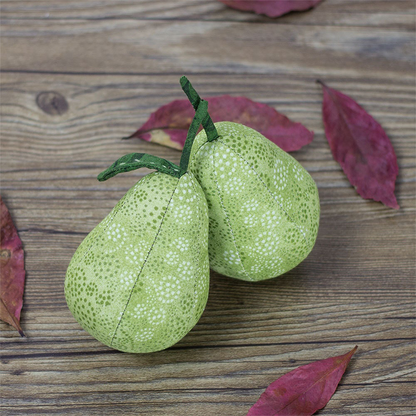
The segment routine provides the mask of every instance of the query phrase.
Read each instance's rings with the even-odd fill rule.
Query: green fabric
[[[183,90],[196,111],[197,111],[200,104],[202,100],[188,79],[183,75],[180,80],[180,83]],[[208,141],[212,141],[218,138],[218,133],[212,120],[208,112],[203,119],[202,124],[206,133],[208,137]]]
[[[177,178],[181,177],[181,171],[179,166],[169,161],[153,155],[142,153],[131,153],[120,158],[104,171],[99,174],[97,179],[100,181],[105,181],[110,178],[113,177],[119,173],[131,171],[145,167],[151,169],[155,169],[160,172],[162,172]]]
[[[146,176],[130,189],[111,212],[85,239],[74,254],[67,271],[65,283],[65,295],[70,310],[82,327],[101,342],[118,350],[129,352],[152,352],[170,347],[187,334],[198,321],[207,303],[209,284],[208,238],[208,217],[206,200],[201,188],[191,173],[187,173],[178,178],[158,171]]]
[[[188,171],[189,158],[194,140],[196,136],[203,119],[207,116],[208,112],[208,103],[202,100],[199,104],[192,122],[189,128],[183,150],[180,162],[180,171],[182,175]]]
[[[240,124],[228,122],[215,123],[220,139],[209,142],[205,131],[201,131],[195,139],[190,158],[189,170],[194,173],[204,192],[208,202],[209,216],[209,255],[211,268],[219,273],[242,280],[257,281],[275,277],[284,273],[296,266],[307,256],[314,246],[318,230],[320,207],[317,187],[310,175],[295,159],[254,130]]]
[[[146,167],[158,171],[146,176],[130,189],[111,212],[83,241],[72,258],[65,278],[65,296],[70,310],[82,327],[97,339],[110,347],[127,352],[154,352],[172,346],[187,334],[199,320],[207,302],[209,286],[208,234],[208,212],[206,200],[202,190],[192,173],[187,172],[192,145],[202,120],[207,116],[207,102],[201,101],[191,124],[179,166],[158,157],[141,153],[134,153],[122,157],[97,177],[102,182],[120,173]]]
[[[162,172],[177,178],[179,178],[188,171],[189,158],[193,143],[203,119],[207,117],[208,102],[200,100],[195,115],[188,131],[179,166],[167,160],[153,155],[142,153],[134,153],[128,154],[120,158],[104,171],[99,174],[97,178],[100,181],[105,181],[112,177],[116,176],[117,174],[134,170],[139,169],[144,167]]]

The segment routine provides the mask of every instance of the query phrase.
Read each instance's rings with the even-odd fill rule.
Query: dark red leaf
[[[363,198],[382,202],[386,205],[395,209],[399,208],[394,192],[396,178],[398,174],[398,168],[397,159],[392,145],[387,135],[379,123],[356,102],[346,95],[321,83],[324,95],[323,104],[323,118],[326,136],[330,146],[334,159],[339,162],[350,182]]]
[[[253,101],[245,97],[233,97],[225,95],[208,98],[209,112],[214,122],[223,121],[231,121],[248,126],[258,131],[285,151],[294,151],[299,149],[312,141],[313,133],[305,128],[302,124],[293,122],[270,106]],[[173,101],[154,112],[143,126],[128,138],[134,137],[161,144],[178,149],[182,149],[185,141],[187,132],[195,113],[188,99]]]
[[[0,217],[1,222],[0,257],[1,264],[0,273],[0,319],[10,324],[18,330],[21,336],[25,336],[19,324],[20,318],[20,313],[22,308],[25,277],[24,260],[24,254],[21,241],[18,235],[10,214],[6,206],[0,197]]]
[[[323,0],[218,0],[235,9],[246,11],[252,11],[258,14],[263,14],[272,17],[277,17],[292,11],[302,11],[307,10],[315,6]]]
[[[318,410],[323,408],[328,402],[334,393],[341,379],[352,356],[358,348],[357,345],[347,354],[315,362],[300,367],[284,375],[269,385],[265,392],[261,395],[259,399],[249,411],[247,416],[307,416],[312,415]]]

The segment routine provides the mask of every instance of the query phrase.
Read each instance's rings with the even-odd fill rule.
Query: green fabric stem
[[[131,153],[120,158],[104,171],[99,174],[97,178],[100,181],[104,181],[120,173],[134,170],[145,167],[150,169],[154,169],[160,172],[179,178],[182,176],[181,169],[175,164],[162,158],[152,155],[144,153]]]
[[[199,105],[202,100],[186,76],[181,76],[180,83],[182,88],[195,110],[197,110]],[[209,142],[216,140],[219,136],[214,124],[208,112],[205,117],[202,121],[202,124],[207,136]]]
[[[99,181],[104,181],[120,173],[139,169],[145,167],[150,169],[154,169],[160,172],[165,173],[174,177],[179,178],[187,172],[191,150],[195,138],[202,121],[207,115],[208,104],[205,100],[200,100],[196,113],[188,131],[179,166],[171,162],[156,156],[144,153],[134,153],[128,154],[120,158],[104,171],[100,173],[97,177]]]
[[[205,119],[208,113],[208,103],[201,99],[197,108],[196,113],[190,126],[188,131],[187,136],[182,153],[180,164],[181,175],[185,173],[188,169],[189,160],[193,143],[203,119]]]
[[[171,162],[156,156],[144,153],[134,153],[128,154],[120,158],[104,171],[99,174],[97,178],[100,181],[104,181],[120,173],[135,170],[145,167],[151,169],[179,178],[187,172],[192,146],[200,125],[202,124],[207,133],[209,139],[213,140],[219,137],[214,125],[208,113],[208,103],[200,98],[186,77],[181,77],[181,84],[196,111],[195,115],[188,131],[179,166]]]

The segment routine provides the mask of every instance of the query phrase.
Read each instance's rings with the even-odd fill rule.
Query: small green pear
[[[209,255],[211,268],[224,275],[247,281],[258,281],[278,276],[292,269],[305,259],[314,246],[318,231],[320,210],[319,197],[316,184],[307,171],[292,157],[258,132],[246,126],[231,122],[213,123],[208,114],[203,122],[204,129],[195,138],[191,152],[189,170],[193,173],[203,189],[208,202],[209,218]],[[196,109],[203,102],[186,78],[182,76],[181,86]]]
[[[180,166],[148,154],[131,154],[121,158],[99,176],[99,180],[105,180],[119,173],[145,167],[158,170],[146,176],[130,189],[105,219],[82,242],[70,262],[65,279],[65,295],[68,306],[74,316],[84,329],[101,342],[120,351],[139,353],[159,351],[170,347],[186,335],[198,321],[206,305],[209,287],[208,235],[208,216],[206,199],[202,190],[192,173],[188,171],[190,147],[184,149]],[[206,106],[195,117],[188,136],[194,138]]]

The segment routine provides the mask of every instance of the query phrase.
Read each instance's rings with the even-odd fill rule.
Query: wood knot
[[[24,372],[26,371],[19,369],[15,370],[10,372],[12,373],[9,374],[13,375],[18,376],[26,373]]]
[[[68,111],[69,107],[68,103],[63,95],[57,92],[53,91],[45,91],[39,93],[36,98],[36,102],[40,109],[46,113],[50,115],[61,115]]]

